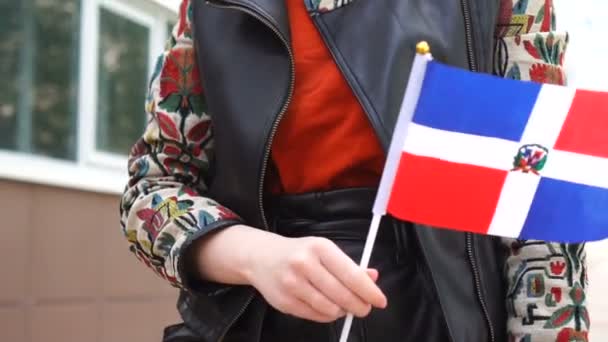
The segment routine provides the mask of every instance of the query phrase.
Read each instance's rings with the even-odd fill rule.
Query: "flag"
[[[374,210],[375,215],[390,214],[398,219],[441,228],[515,238],[565,242],[593,241],[608,237],[608,94],[565,87],[504,79],[451,67],[432,60],[428,55],[418,55],[415,62],[394,134]]]

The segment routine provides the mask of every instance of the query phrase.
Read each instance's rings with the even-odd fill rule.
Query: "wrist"
[[[242,279],[245,285],[252,285],[252,281],[253,281],[257,256],[256,250],[261,247],[258,245],[260,237],[256,237],[257,233],[253,228],[243,225],[233,227],[236,230],[241,230],[242,234],[239,245],[239,251],[235,259],[236,271],[240,279]]]
[[[264,264],[268,263],[273,252],[274,241],[278,235],[244,225],[234,225],[221,230],[207,237],[199,244],[196,252],[198,273],[205,280],[234,285],[252,285]]]
[[[242,278],[246,281],[247,285],[254,286],[260,280],[260,276],[265,276],[270,266],[275,258],[278,247],[287,238],[277,234],[249,227],[249,235],[244,239],[246,247],[242,249],[243,252],[241,256],[240,265],[241,266],[239,270]]]

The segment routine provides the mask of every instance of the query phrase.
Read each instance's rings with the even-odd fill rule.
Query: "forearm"
[[[285,238],[276,234],[243,225],[237,225],[220,230],[203,238],[197,242],[193,249],[194,254],[191,259],[194,264],[192,268],[202,280],[233,285],[251,285],[251,276],[256,258],[267,251],[266,246],[271,246],[274,242]]]

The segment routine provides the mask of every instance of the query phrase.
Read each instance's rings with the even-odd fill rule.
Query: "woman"
[[[583,246],[565,246],[534,242],[516,242],[421,227],[389,218],[384,219],[370,269],[361,271],[357,266],[370,219],[371,206],[382,171],[385,149],[389,142],[417,41],[428,40],[436,59],[455,66],[522,79],[563,83],[562,59],[567,36],[555,33],[552,1],[413,0],[357,1],[309,0],[184,0],[171,42],[160,59],[150,87],[148,128],[132,151],[129,167],[131,179],[122,201],[122,225],[135,255],[162,277],[182,289],[178,307],[185,323],[166,328],[164,341],[336,341],[342,318],[349,311],[357,316],[350,341],[534,341],[558,341],[585,337],[589,322],[579,315],[560,320],[569,307],[584,308],[584,300],[566,294],[585,290]]]

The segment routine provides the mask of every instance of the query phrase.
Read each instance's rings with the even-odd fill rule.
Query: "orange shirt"
[[[290,23],[292,46],[295,58],[295,84],[294,95],[287,112],[280,123],[272,148],[272,157],[277,175],[270,184],[272,192],[293,194],[362,186],[377,186],[381,177],[385,156],[380,144],[361,106],[340,71],[309,15],[302,0],[286,0]]]

